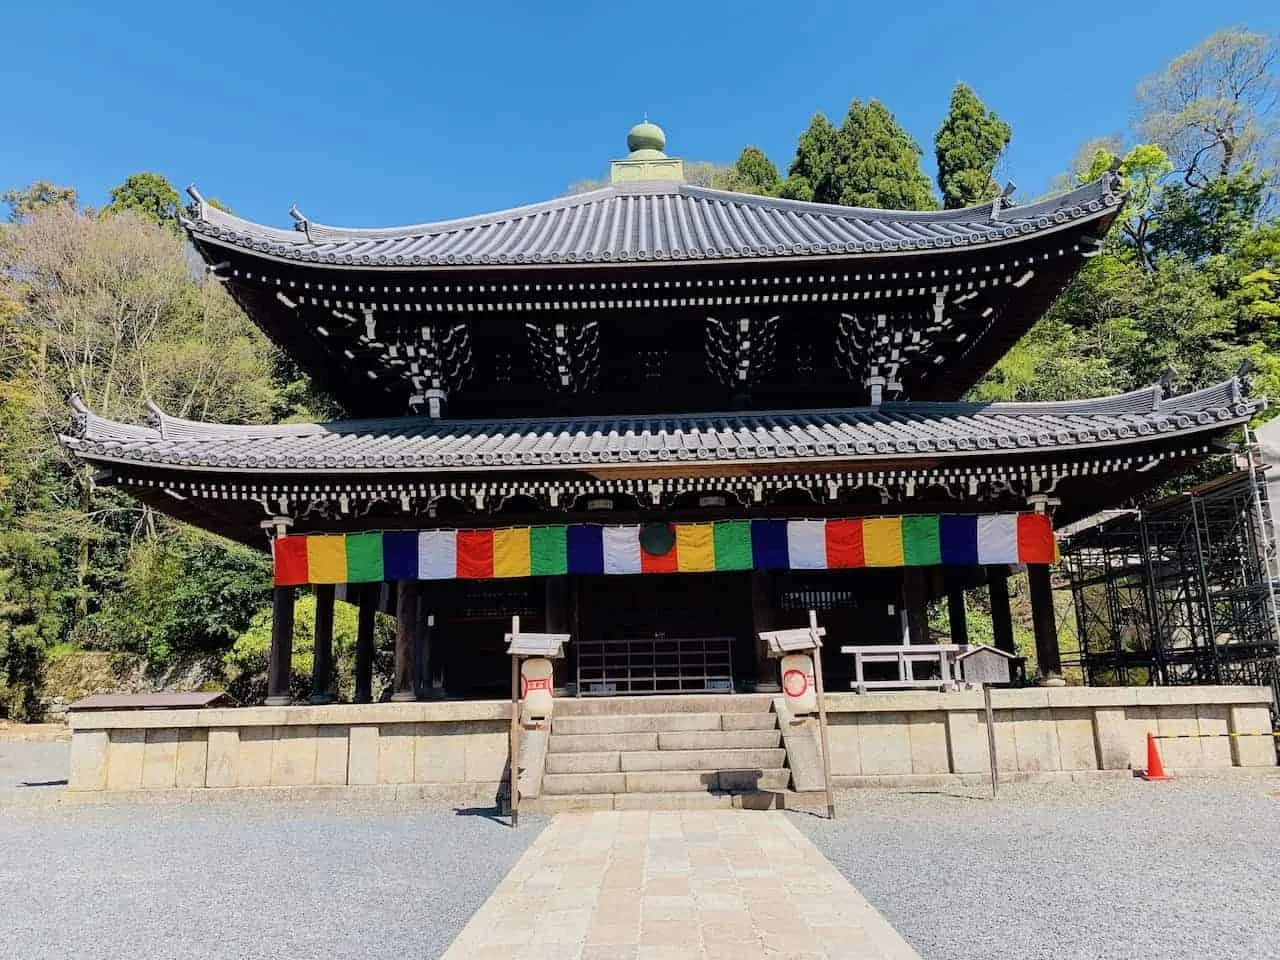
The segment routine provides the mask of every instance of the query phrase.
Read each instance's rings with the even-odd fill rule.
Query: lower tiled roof
[[[232,426],[181,420],[152,407],[152,426],[138,426],[107,420],[79,406],[70,431],[61,441],[84,459],[168,468],[269,473],[417,470],[427,472],[487,468],[561,468],[595,464],[641,465],[664,461],[729,461],[751,463],[894,458],[925,455],[959,456],[1001,451],[1024,452],[1127,443],[1139,438],[1227,427],[1250,419],[1266,401],[1246,398],[1237,379],[1190,393],[1164,398],[1159,386],[1096,400],[1043,403],[890,403],[875,407],[828,410],[488,421],[399,418],[262,426]]]

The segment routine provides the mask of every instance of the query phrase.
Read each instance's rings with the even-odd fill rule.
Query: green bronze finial
[[[665,135],[662,129],[657,125],[648,121],[646,116],[645,120],[631,128],[627,137],[627,145],[630,152],[628,159],[660,159],[665,157]]]
[[[684,177],[682,160],[667,157],[664,151],[666,139],[664,131],[658,125],[651,123],[646,114],[644,119],[629,130],[627,138],[629,153],[625,159],[612,161],[610,179],[612,184],[651,182],[683,182]]]

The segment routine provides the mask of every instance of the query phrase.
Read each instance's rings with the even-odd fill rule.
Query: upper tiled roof
[[[182,420],[152,409],[153,427],[141,427],[108,421],[78,406],[71,434],[61,439],[71,449],[88,460],[145,464],[174,469],[208,469],[274,473],[417,470],[433,472],[491,467],[538,468],[679,461],[762,462],[900,458],[904,456],[980,454],[991,451],[1032,451],[1128,443],[1138,438],[1224,427],[1249,419],[1265,402],[1245,398],[1236,379],[1195,392],[1164,398],[1158,386],[1097,400],[1044,403],[891,403],[872,408],[791,412],[487,421],[459,421],[401,418],[270,426],[226,426]]]
[[[1026,206],[1010,206],[1001,200],[966,209],[931,212],[874,210],[752,196],[678,183],[618,184],[591,192],[490,214],[406,227],[364,229],[329,227],[310,221],[295,210],[296,230],[285,230],[259,225],[215,209],[191,189],[196,202],[184,226],[196,238],[282,259],[354,267],[409,267],[721,260],[807,256],[879,255],[890,252],[938,251],[1005,242],[1066,225],[1113,217],[1121,205],[1118,180],[1110,174],[1073,191]]]

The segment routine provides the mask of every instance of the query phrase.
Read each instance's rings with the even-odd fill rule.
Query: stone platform
[[[494,803],[508,769],[509,700],[73,713],[70,792],[86,794],[211,790],[381,790],[448,803]],[[1160,742],[1166,767],[1182,770],[1275,766],[1267,688],[1225,686],[1154,688],[1031,688],[994,691],[997,759],[1002,772],[1021,777],[1105,775],[1144,767],[1146,733],[1174,736],[1214,734]],[[553,760],[555,776],[611,776],[653,786],[663,779],[641,773],[696,773],[708,796],[707,766],[688,767],[691,752],[678,747],[715,747],[724,756],[691,759],[716,767],[761,769],[761,785],[778,788],[786,770],[792,785],[812,790],[812,751],[802,755],[793,744],[766,747],[759,731],[776,729],[769,697],[727,695],[558,700],[557,713],[566,737],[626,736],[628,726],[654,727],[628,731],[653,737],[657,747],[623,762],[621,749],[583,750],[594,758]],[[828,695],[832,773],[837,787],[971,781],[988,773],[987,742],[979,691]],[[533,762],[523,753],[523,795],[537,794],[544,783],[544,759]],[[633,721],[625,717],[682,716],[676,721]],[[571,795],[573,781],[559,780],[559,795]],[[715,729],[697,729],[706,718],[719,718]]]

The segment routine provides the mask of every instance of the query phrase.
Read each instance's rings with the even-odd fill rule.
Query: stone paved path
[[[781,813],[754,811],[670,811],[561,814],[541,834],[449,948],[444,960],[485,960],[516,957],[526,960],[720,960],[920,960],[917,954],[838,871]]]

